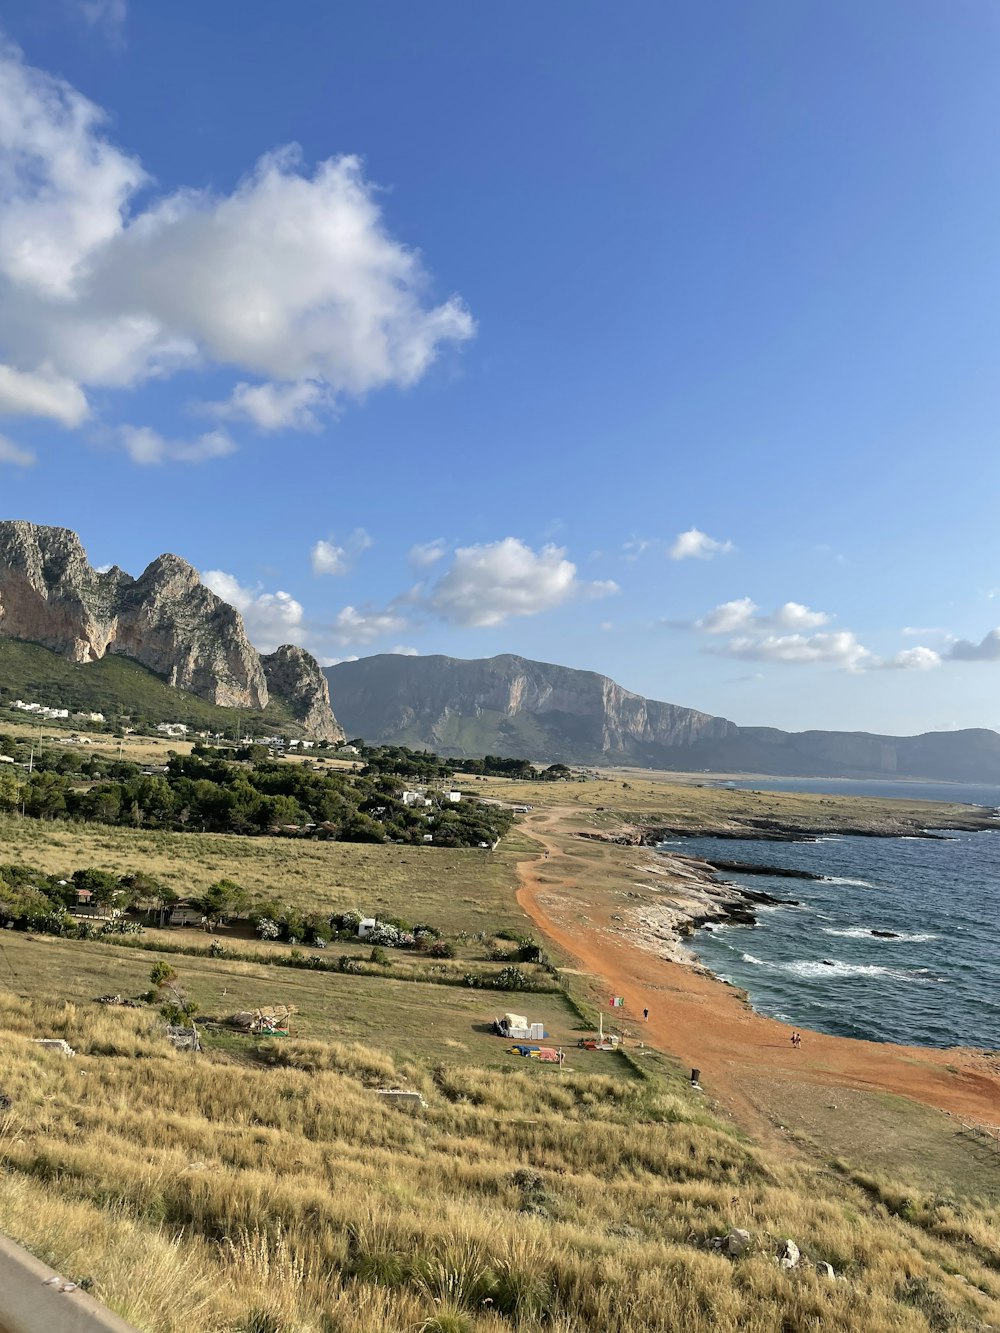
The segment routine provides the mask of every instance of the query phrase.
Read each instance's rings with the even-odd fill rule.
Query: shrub
[[[270,918],[266,917],[262,917],[257,921],[256,931],[259,938],[263,940],[275,940],[279,938],[281,932],[280,928],[276,922]]]

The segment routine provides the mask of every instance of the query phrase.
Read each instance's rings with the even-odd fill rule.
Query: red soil
[[[756,1076],[775,1075],[827,1087],[845,1087],[900,1095],[971,1121],[994,1124],[1000,1121],[1000,1060],[979,1051],[899,1046],[836,1037],[803,1029],[801,1048],[791,1047],[791,1027],[753,1012],[730,987],[683,964],[668,961],[630,944],[613,931],[607,908],[586,903],[574,878],[559,878],[561,845],[552,836],[559,828],[560,811],[552,810],[531,817],[530,832],[552,856],[520,862],[518,901],[540,930],[589,973],[602,980],[608,993],[625,997],[624,1017],[633,1036],[701,1071],[701,1082],[709,1094],[754,1133],[771,1129],[752,1096]],[[539,881],[539,868],[545,864],[545,882]],[[642,1021],[643,1008],[650,1009],[648,1022]]]

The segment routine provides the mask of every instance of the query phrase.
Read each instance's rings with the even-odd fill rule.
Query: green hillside
[[[73,663],[42,646],[0,637],[0,707],[18,698],[72,711],[101,711],[110,723],[129,718],[129,725],[155,725],[161,722],[180,722],[194,728],[222,732],[238,729],[255,734],[270,732],[299,736],[303,730],[280,700],[274,699],[265,710],[224,708],[168,685],[162,678],[130,659],[109,654],[99,661],[85,664]]]

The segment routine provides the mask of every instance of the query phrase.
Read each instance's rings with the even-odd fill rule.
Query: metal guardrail
[[[138,1333],[135,1328],[82,1291],[7,1237],[0,1233],[0,1333]]]

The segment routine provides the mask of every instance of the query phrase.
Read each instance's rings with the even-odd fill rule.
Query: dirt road
[[[575,810],[554,808],[533,813],[527,821],[528,832],[544,846],[542,855],[518,863],[521,883],[517,899],[541,931],[590,974],[601,980],[607,993],[625,997],[624,1017],[631,1031],[652,1046],[679,1058],[685,1066],[699,1069],[705,1090],[753,1134],[770,1136],[775,1119],[759,1092],[763,1079],[773,1088],[775,1078],[827,1088],[843,1087],[896,1094],[967,1119],[988,1123],[1000,1122],[1000,1059],[979,1052],[897,1046],[835,1037],[802,1029],[802,1047],[791,1047],[791,1027],[753,1012],[727,984],[635,947],[615,930],[608,902],[592,896],[580,885],[573,859]]]

